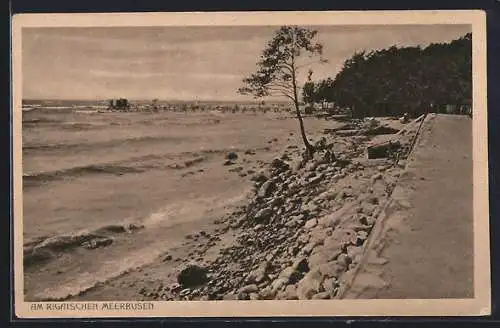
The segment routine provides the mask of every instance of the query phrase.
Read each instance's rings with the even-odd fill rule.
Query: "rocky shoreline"
[[[192,252],[189,259],[182,259],[178,266],[177,283],[167,285],[161,284],[141,288],[140,293],[145,300],[262,300],[327,299],[338,298],[342,289],[361,258],[363,247],[370,234],[400,175],[404,173],[404,163],[418,128],[417,123],[402,133],[390,135],[402,145],[398,151],[386,158],[366,159],[365,150],[375,136],[363,133],[362,122],[357,122],[357,133],[345,135],[340,131],[353,130],[353,123],[334,133],[328,131],[316,144],[317,151],[312,159],[305,161],[298,147],[289,146],[279,158],[275,158],[266,168],[252,176],[254,194],[247,205],[216,221],[217,227],[213,233],[202,231],[198,234],[188,235],[186,239],[202,240],[203,244]],[[235,234],[234,242],[220,249],[214,259],[206,259],[205,254],[227,233]],[[163,261],[175,261],[168,254]],[[237,154],[232,154],[230,160],[237,161]]]

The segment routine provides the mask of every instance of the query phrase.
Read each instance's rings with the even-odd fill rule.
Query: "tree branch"
[[[299,65],[296,65],[296,69],[302,68],[308,66],[312,64],[319,63],[326,63],[327,61],[323,59],[318,60],[312,61]]]
[[[278,87],[271,87],[273,86],[269,87],[268,86],[267,90],[272,92],[275,91],[287,94],[288,95],[292,95],[291,90],[287,89],[280,88]]]
[[[274,93],[270,92],[272,93],[269,93],[269,96],[281,96],[285,97],[289,99],[293,102],[294,100],[293,96],[292,96],[289,94],[282,92],[278,92],[278,94]]]

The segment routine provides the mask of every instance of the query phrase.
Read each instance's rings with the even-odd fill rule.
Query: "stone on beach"
[[[319,270],[312,270],[305,275],[303,279],[298,282],[297,287],[297,295],[300,300],[304,300],[311,299],[313,295],[314,295],[322,291],[323,287],[322,288],[323,276]]]
[[[254,215],[254,217],[253,218],[256,223],[264,223],[268,221],[271,217],[273,214],[273,212],[271,208],[265,208],[260,210]]]
[[[307,229],[311,229],[316,226],[318,222],[317,219],[312,219],[310,220],[309,220],[305,223],[304,228]]]
[[[273,181],[269,180],[265,182],[264,182],[261,187],[260,187],[257,195],[259,196],[257,197],[264,198],[270,196],[275,189],[276,188],[276,184]]]
[[[182,269],[178,275],[177,280],[180,285],[184,287],[192,287],[201,285],[207,282],[207,270],[204,268],[196,264],[191,264]]]
[[[230,160],[233,161],[231,160],[235,160],[239,157],[238,156],[236,152],[230,152],[226,155],[226,159]]]

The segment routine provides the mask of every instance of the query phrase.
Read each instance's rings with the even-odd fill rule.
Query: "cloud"
[[[107,98],[119,95],[131,98],[163,98],[187,99],[194,98],[227,99],[239,97],[235,94],[244,76],[254,71],[261,51],[277,27],[171,27],[69,28],[41,28],[23,29],[23,95],[27,98]],[[456,25],[427,26],[316,26],[319,40],[324,44],[325,57],[330,61],[325,65],[313,65],[315,79],[334,76],[345,60],[356,51],[386,48],[393,45],[425,45],[431,42],[450,41],[470,31],[470,26]],[[306,70],[300,74],[300,81],[305,81]]]

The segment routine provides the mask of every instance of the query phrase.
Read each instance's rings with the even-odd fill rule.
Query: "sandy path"
[[[402,177],[393,195],[395,202],[388,210],[388,215],[380,238],[374,243],[374,249],[367,255],[367,261],[358,273],[351,288],[344,294],[344,298],[406,298],[424,299],[447,298],[473,298],[473,241],[472,224],[473,220],[472,205],[472,120],[465,116],[437,115],[425,124],[422,135],[407,169],[408,173]]]

